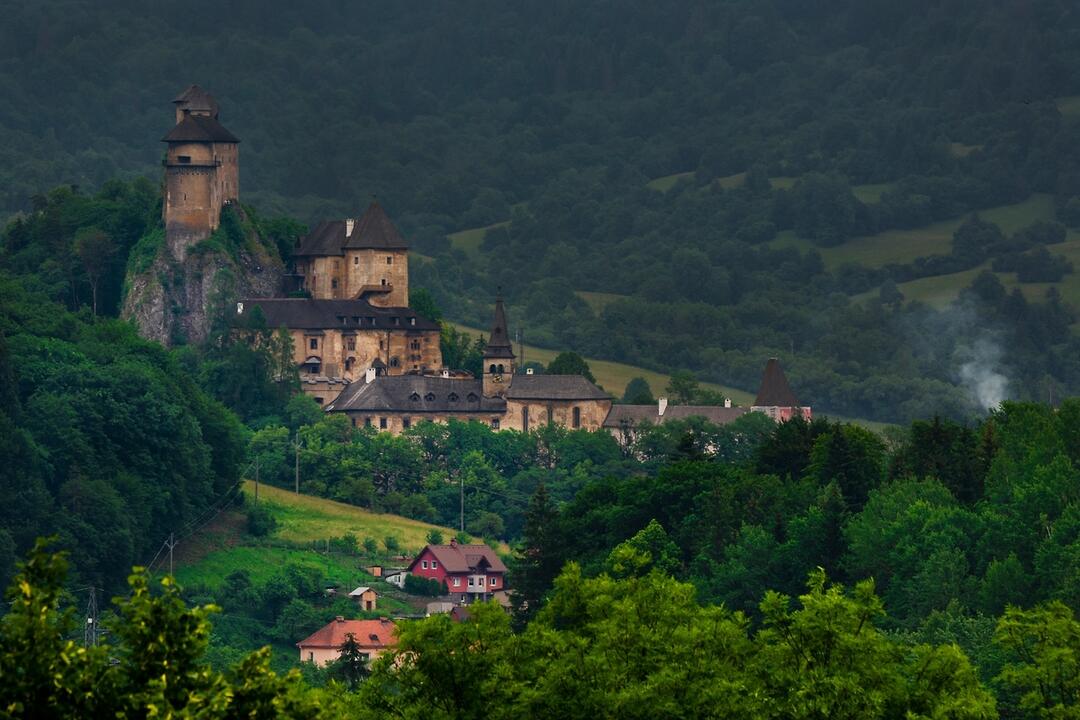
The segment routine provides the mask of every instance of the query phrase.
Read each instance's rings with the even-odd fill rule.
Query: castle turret
[[[501,292],[496,300],[494,321],[483,357],[483,394],[487,397],[504,397],[513,379],[515,357],[509,336]]]
[[[218,104],[211,94],[193,84],[172,102],[176,107],[176,125],[162,140],[168,144],[165,162],[165,195],[163,211],[168,249],[175,259],[182,260],[187,248],[208,237],[219,225],[221,208],[239,197],[238,139],[218,122]]]
[[[766,365],[759,390],[751,410],[757,412],[762,412],[783,423],[799,413],[805,420],[811,420],[812,412],[810,406],[801,406],[790,386],[777,358],[773,357],[769,359]]]

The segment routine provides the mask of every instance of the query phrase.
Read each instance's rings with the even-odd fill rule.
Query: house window
[[[318,342],[317,338],[314,338],[310,339],[309,344],[310,349],[314,350],[318,349]]]
[[[351,351],[356,351],[356,342],[355,338],[349,337],[346,342],[347,346],[347,349]]]
[[[497,580],[494,576],[489,579],[489,584],[494,587],[497,583]]]
[[[460,585],[460,578],[458,577],[454,577],[453,580],[453,586],[455,587],[459,587]]]
[[[574,407],[572,413],[572,422],[573,428],[580,428],[581,423],[580,416],[580,407]]]
[[[411,418],[408,417],[404,417],[402,421],[403,428],[407,429],[411,427]],[[433,565],[434,567],[434,562]]]
[[[422,560],[422,568],[424,569],[428,569],[428,561],[424,560],[423,562]]]
[[[381,417],[379,421],[380,425],[380,429],[386,429],[387,427],[387,418],[383,417]]]
[[[471,587],[474,586],[474,579],[473,577],[469,577],[468,585]]]
[[[309,651],[309,656],[308,661],[310,662],[314,662],[314,655],[313,651]]]
[[[432,559],[431,564],[432,569],[437,569],[438,565],[437,561],[433,560]]]
[[[494,430],[500,430],[500,420],[497,418],[492,418],[490,422],[491,428]]]

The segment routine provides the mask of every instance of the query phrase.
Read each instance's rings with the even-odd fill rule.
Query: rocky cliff
[[[263,239],[242,209],[229,207],[223,210],[220,227],[205,239],[187,248],[181,258],[174,257],[162,228],[143,238],[133,250],[128,262],[122,316],[135,321],[142,336],[168,346],[205,341],[217,320],[241,297],[268,297],[277,294],[281,286],[283,266],[272,243]]]

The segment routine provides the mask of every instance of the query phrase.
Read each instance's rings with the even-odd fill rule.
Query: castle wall
[[[302,365],[308,357],[317,356],[323,361],[319,374],[352,380],[363,379],[365,370],[378,358],[386,365],[388,375],[400,375],[412,370],[435,369],[441,368],[442,362],[438,330],[369,330],[351,328],[347,331],[332,328],[319,331],[291,330],[294,358],[297,365]],[[311,349],[312,339],[316,342],[317,348]],[[347,362],[349,358],[354,358],[351,364]]]
[[[452,419],[463,422],[480,422],[494,429],[506,428],[501,413],[462,412],[458,413],[407,413],[395,411],[347,411],[346,415],[354,427],[371,427],[377,430],[398,435],[406,429],[406,423],[412,426],[424,421],[445,424]]]
[[[408,253],[403,250],[381,250],[363,249],[361,250],[346,250],[344,273],[347,297],[354,298],[366,287],[380,287],[388,284],[392,290],[388,293],[372,293],[366,297],[371,304],[382,307],[408,307]]]
[[[178,260],[183,259],[186,249],[209,236],[219,225],[221,208],[227,200],[236,200],[239,195],[239,172],[238,145],[231,143],[191,143],[170,143],[166,155],[164,215],[167,243],[172,256]]]
[[[518,400],[508,399],[506,412],[502,425],[503,429],[511,429],[521,431],[538,429],[549,422],[571,429],[597,430],[601,428],[611,408],[612,402],[608,400],[586,400],[576,401],[554,400]],[[579,423],[576,429],[574,423],[574,407],[579,409]],[[525,424],[525,409],[528,409],[528,425]]]
[[[344,259],[339,256],[331,256],[327,257],[315,256],[297,262],[296,271],[304,276],[304,289],[308,291],[313,299],[347,299],[346,288],[342,278]]]

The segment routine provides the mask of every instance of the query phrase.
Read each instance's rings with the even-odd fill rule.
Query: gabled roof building
[[[348,620],[339,615],[336,619],[298,643],[300,661],[313,663],[321,667],[338,659],[345,641],[351,636],[360,648],[361,652],[370,662],[397,643],[395,635],[396,626],[393,622],[385,618],[377,620]]]
[[[453,599],[467,602],[490,599],[493,594],[506,589],[505,576],[507,568],[495,552],[489,546],[482,544],[462,544],[453,539],[446,545],[427,545],[410,564],[408,572],[414,575],[444,583]]]

